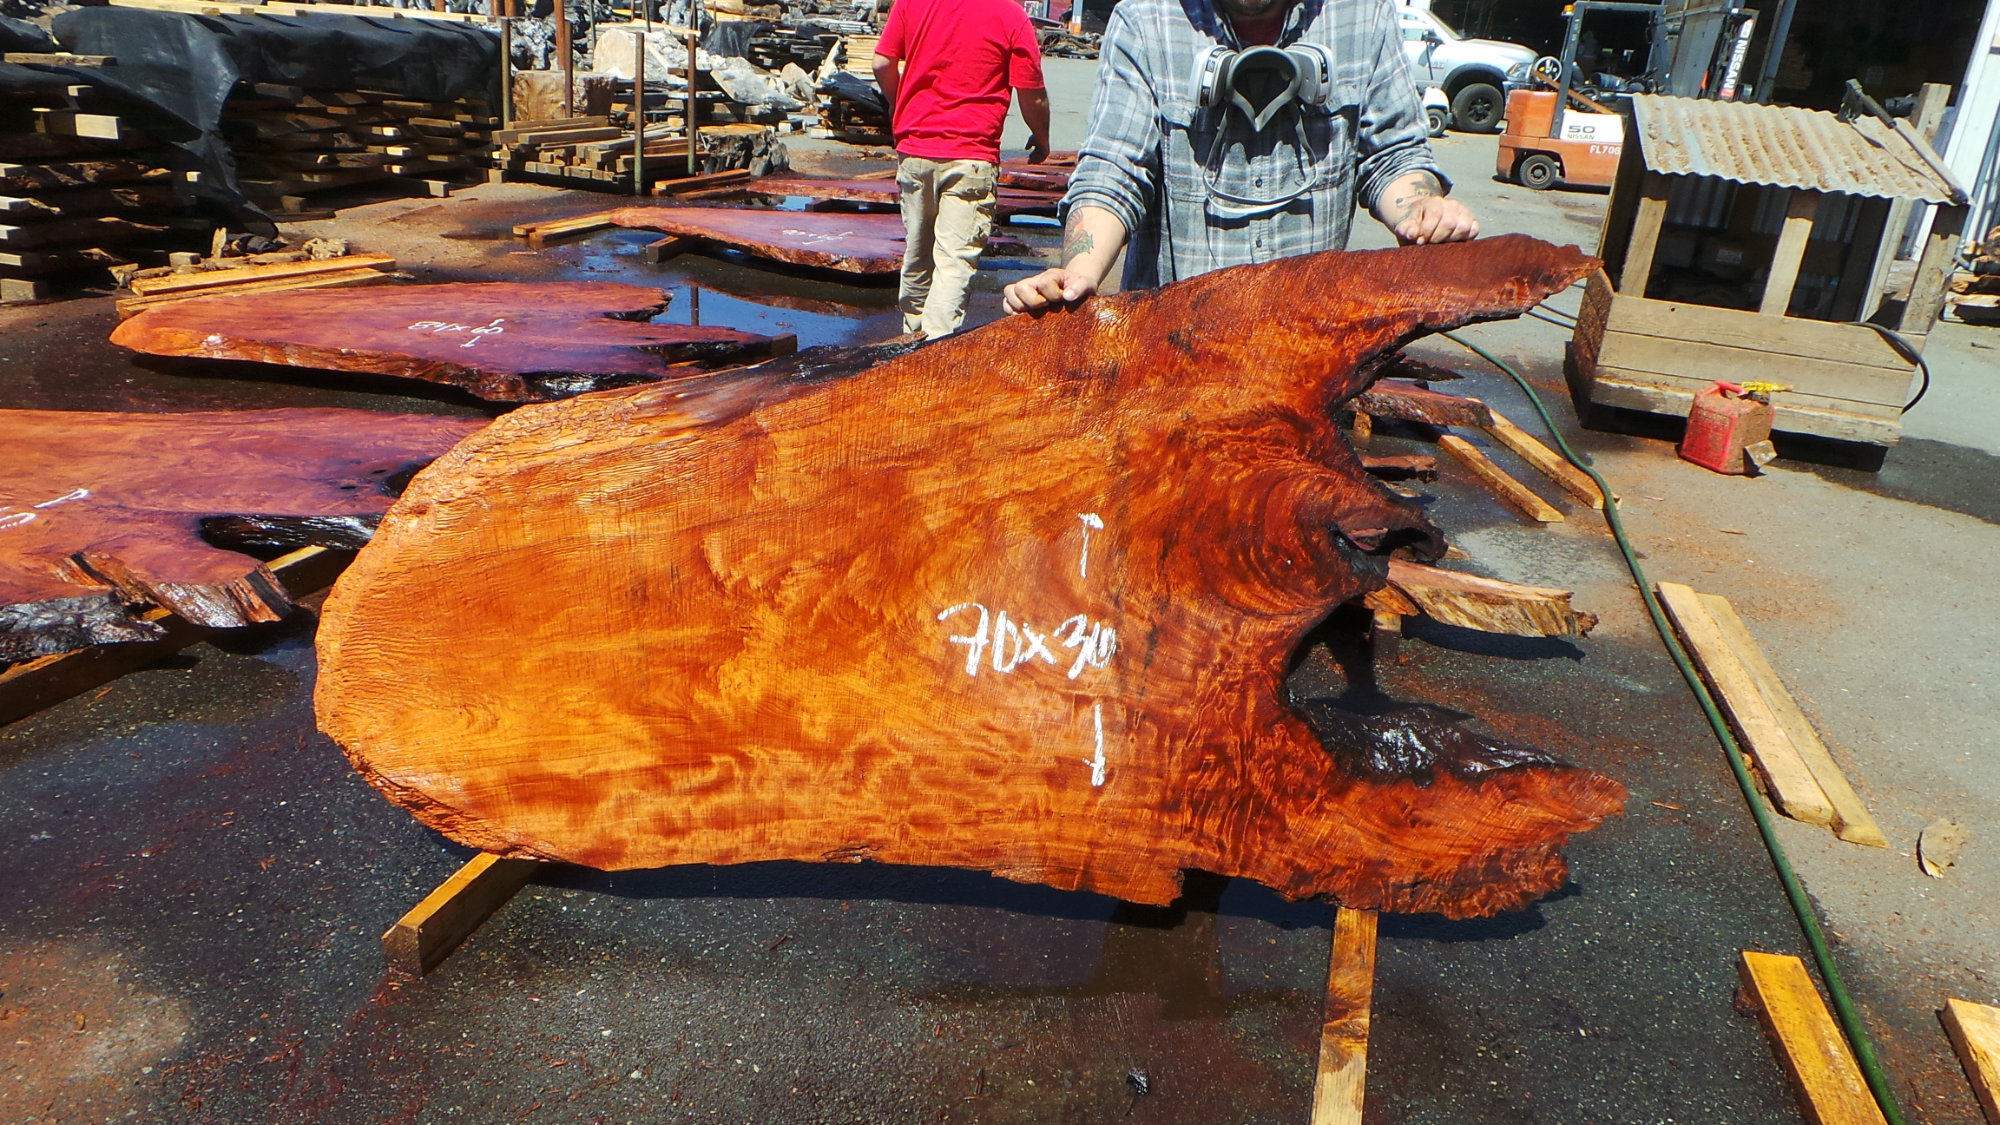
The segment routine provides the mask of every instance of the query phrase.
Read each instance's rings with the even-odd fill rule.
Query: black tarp
[[[53,52],[59,49],[53,39],[40,27],[22,20],[0,15],[0,51],[13,52]]]
[[[221,129],[223,103],[239,83],[269,83],[315,89],[384,91],[427,102],[479,97],[498,102],[499,36],[494,30],[457,22],[336,15],[282,16],[206,16],[139,9],[102,7],[74,9],[54,17],[53,30],[64,51],[115,56],[118,65],[106,68],[10,68],[62,75],[66,84],[83,82],[127,101],[137,98],[149,103],[154,116],[184,123],[179,135],[155,135],[173,145],[192,166],[205,172],[197,194],[229,210],[242,225],[270,233],[269,218],[246,201],[237,185],[235,163]],[[0,90],[11,84],[0,72]]]

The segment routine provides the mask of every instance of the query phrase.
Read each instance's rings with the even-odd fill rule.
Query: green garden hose
[[[1522,390],[1567,460],[1592,479],[1604,497],[1603,515],[1668,653],[1692,691],[1722,747],[1831,998],[1837,1020],[1853,1050],[1864,1078],[1889,1125],[1904,1125],[1887,1075],[1858,1011],[1844,985],[1823,932],[1803,886],[1790,863],[1744,761],[1744,755],[1707,688],[1668,623],[1625,532],[1611,488],[1596,470],[1569,446],[1535,390],[1515,368],[1452,331],[1441,334],[1495,366]]]

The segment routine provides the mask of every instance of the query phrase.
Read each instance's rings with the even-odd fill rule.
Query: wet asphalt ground
[[[200,646],[0,731],[0,1121],[343,1122],[1303,1122],[1308,1117],[1332,910],[1197,873],[1182,904],[1164,911],[942,869],[774,864],[616,874],[557,868],[521,893],[427,979],[394,979],[383,969],[378,934],[468,856],[368,789],[311,721],[313,613]],[[1468,923],[1423,916],[1383,918],[1367,1086],[1371,1123],[1780,1123],[1802,1118],[1755,1020],[1733,1005],[1739,950],[1805,951],[1719,750],[1656,641],[1635,625],[1637,605],[1592,514],[1558,499],[1572,522],[1555,530],[1526,523],[1450,469],[1421,493],[1473,568],[1525,581],[1524,569],[1585,575],[1576,600],[1607,623],[1580,641],[1501,638],[1415,622],[1396,660],[1366,661],[1354,621],[1337,618],[1300,654],[1295,696],[1437,707],[1488,734],[1541,747],[1627,785],[1628,813],[1570,844],[1571,886],[1526,911]],[[365,250],[388,249],[424,279],[587,278],[651,281],[677,293],[666,318],[799,333],[802,344],[881,338],[896,331],[892,292],[697,257],[647,267],[640,234],[618,231],[528,254],[505,231],[525,217],[600,209],[602,198],[509,187],[364,209],[334,221]],[[107,345],[109,302],[92,299],[9,314],[0,337],[0,393],[20,407],[141,410],[303,405],[482,413],[474,401],[385,383],[145,367]],[[1897,1071],[1913,1120],[1970,1125],[1978,1112],[1938,1053],[1935,1026],[1881,961],[1856,957],[1851,980]],[[1559,356],[1528,356],[1537,384],[1560,386]],[[1002,275],[980,274],[976,312],[991,317]],[[1427,446],[1378,432],[1375,452],[1428,452]],[[1601,455],[1631,449],[1634,438],[1584,435]],[[1510,403],[1499,383],[1477,375],[1467,390]]]

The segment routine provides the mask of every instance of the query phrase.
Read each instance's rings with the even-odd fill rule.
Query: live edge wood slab
[[[544,401],[593,390],[655,381],[706,367],[733,365],[795,351],[794,335],[767,336],[719,327],[650,323],[667,307],[671,295],[658,289],[607,282],[574,283],[457,283],[357,290],[312,290],[189,299],[149,309],[120,324],[111,342],[146,354],[269,363],[326,370],[371,373],[455,385],[487,400],[506,402]]]
[[[319,634],[318,720],[369,782],[427,824],[483,852],[617,869],[778,859],[951,865],[1156,904],[1173,900],[1185,868],[1250,877],[1293,897],[1327,895],[1353,907],[1474,916],[1521,906],[1565,883],[1560,843],[1623,807],[1616,782],[1451,728],[1366,746],[1363,720],[1323,743],[1282,692],[1288,658],[1332,608],[1381,586],[1382,554],[1400,545],[1434,556],[1443,546],[1418,508],[1365,475],[1330,414],[1372,378],[1371,358],[1423,332],[1517,314],[1594,267],[1586,255],[1514,235],[1468,244],[1302,257],[1087,302],[1075,311],[1009,319],[937,343],[798,355],[734,371],[522,408],[423,470],[329,597]]]
[[[606,216],[614,225],[698,239],[707,244],[736,250],[786,264],[864,275],[885,275],[899,272],[904,254],[904,227],[899,215],[789,211],[764,208],[681,207],[640,206],[617,209]]]
[[[96,644],[158,639],[165,630],[147,611],[163,609],[196,626],[233,627],[280,619],[293,605],[283,583],[258,559],[217,544],[359,548],[410,473],[486,423],[474,420],[323,409],[223,413],[155,414],[0,410],[0,663],[17,662]]]

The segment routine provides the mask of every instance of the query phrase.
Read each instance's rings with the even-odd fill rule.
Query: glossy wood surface
[[[1175,898],[1184,868],[1250,877],[1291,896],[1327,895],[1355,907],[1475,915],[1522,906],[1566,881],[1561,841],[1622,807],[1616,782],[1531,756],[1486,756],[1466,738],[1404,773],[1385,773],[1354,746],[1323,745],[1282,694],[1289,659],[1311,627],[1383,580],[1358,554],[1404,544],[1433,556],[1443,545],[1418,508],[1365,475],[1330,413],[1372,377],[1368,359],[1428,330],[1516,314],[1595,266],[1579,252],[1515,236],[1462,245],[1302,257],[1089,302],[1072,312],[1009,319],[926,346],[795,357],[735,371],[522,408],[422,472],[328,600],[320,634],[319,720],[370,783],[433,827],[480,850],[615,869],[776,859],[952,865],[1154,904]]]
[[[118,326],[111,342],[148,354],[264,363],[402,377],[458,386],[482,398],[505,402],[541,401],[788,353],[797,347],[794,335],[761,335],[722,327],[651,323],[649,318],[665,310],[671,295],[657,289],[608,282],[542,283],[500,282],[401,286],[354,290],[307,290],[192,298],[148,309]]]

